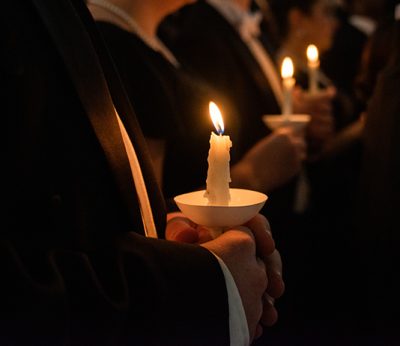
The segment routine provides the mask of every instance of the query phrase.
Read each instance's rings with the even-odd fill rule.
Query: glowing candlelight
[[[308,46],[307,51],[308,66],[309,82],[309,91],[310,93],[314,93],[318,91],[318,79],[319,59],[319,55],[318,50],[316,46],[312,44]]]
[[[208,199],[209,205],[228,205],[230,200],[229,184],[231,180],[230,177],[230,168],[229,164],[230,158],[230,153],[229,153],[232,143],[229,136],[223,135],[224,129],[224,124],[220,110],[214,102],[209,102],[209,108],[210,116],[217,131],[218,135],[211,131],[210,144],[210,148],[208,158],[208,169],[206,182],[207,186],[205,195]]]
[[[288,57],[285,57],[282,63],[281,70],[281,74],[283,81],[282,80],[283,88],[283,92],[284,96],[282,110],[282,114],[288,118],[292,113],[292,91],[295,84],[295,79],[293,78],[294,72],[294,68],[292,60]]]

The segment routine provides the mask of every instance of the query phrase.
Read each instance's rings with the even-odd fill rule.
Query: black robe
[[[3,4],[1,15],[1,36],[0,73],[3,87],[1,111],[5,144],[2,187],[3,209],[0,258],[1,281],[0,290],[0,345],[225,345],[229,344],[228,307],[224,276],[214,256],[201,247],[177,244],[143,237],[140,215],[131,178],[125,171],[127,159],[123,151],[106,153],[78,95],[60,51],[69,50],[71,60],[82,73],[82,85],[94,86],[90,72],[100,60],[115,105],[135,146],[144,174],[158,230],[162,235],[165,224],[164,204],[152,174],[143,138],[130,105],[83,2],[55,1],[14,0]],[[111,145],[123,143],[114,117],[108,135]],[[92,96],[105,106],[106,95],[100,87]],[[121,158],[119,167],[110,166],[109,155]],[[58,38],[47,29],[49,22],[58,30]],[[36,8],[39,3],[47,13],[39,16]],[[99,59],[87,65],[88,57],[97,55]],[[88,45],[75,46],[82,39]],[[62,35],[63,45],[55,45]],[[98,123],[104,122],[99,114]]]
[[[376,333],[377,339],[385,344],[399,344],[400,340],[398,329],[400,318],[399,314],[400,304],[399,294],[400,288],[399,272],[400,264],[399,248],[400,244],[400,229],[398,220],[400,209],[400,144],[399,140],[400,128],[400,51],[399,47],[400,31],[400,23],[398,20],[394,25],[396,32],[394,36],[394,50],[388,65],[380,75],[367,111],[364,139],[364,155],[362,164],[357,229],[354,245],[355,253],[360,255],[359,280],[357,287],[363,299],[360,303],[361,309],[360,319],[369,327],[367,334],[372,334]]]

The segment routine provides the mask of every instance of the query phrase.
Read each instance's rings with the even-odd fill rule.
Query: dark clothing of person
[[[338,14],[338,18],[339,26],[335,33],[332,47],[326,52],[321,55],[321,67],[337,88],[342,91],[351,96],[354,95],[354,85],[356,77],[359,72],[360,64],[363,50],[367,41],[367,36],[349,22],[349,15],[341,10]]]
[[[369,101],[374,91],[377,81],[378,76],[382,70],[387,64],[395,45],[399,43],[395,41],[395,30],[393,14],[392,16],[381,22],[377,27],[373,34],[369,37],[364,49],[362,57],[360,70],[355,81],[356,98],[360,108],[363,112],[367,109]]]
[[[185,7],[172,17],[165,19],[174,21],[169,25],[176,25],[178,29],[176,31],[177,35],[171,38],[164,35],[161,26],[160,35],[163,40],[177,56],[179,60],[186,63],[195,73],[208,82],[228,99],[234,109],[243,117],[241,121],[241,147],[246,151],[258,140],[264,137],[268,132],[262,121],[262,114],[279,114],[280,110],[269,83],[246,44],[243,42],[235,28],[216,10],[210,5],[202,0],[192,5]]]
[[[6,204],[0,243],[0,265],[2,280],[0,291],[0,344],[5,345],[221,345],[229,345],[229,314],[224,277],[216,258],[204,248],[142,237],[143,228],[128,161],[114,112],[102,113],[102,109],[111,109],[105,89],[109,88],[115,106],[134,145],[144,176],[158,231],[162,235],[165,224],[163,201],[152,173],[140,129],[113,67],[84,3],[79,0],[16,0],[3,3],[1,15],[1,80],[5,88],[2,94],[2,114],[6,145],[2,195]],[[92,96],[100,105],[94,123],[89,118],[85,100],[79,97],[71,70],[81,71],[81,92],[86,86],[94,90]],[[105,131],[108,142],[122,150],[109,153],[102,147],[104,138],[95,130],[106,121],[112,124]],[[103,85],[95,72],[104,70],[107,83]],[[213,294],[204,294],[206,282]],[[117,167],[112,164],[114,157],[120,158]]]
[[[265,48],[273,59],[275,62],[276,55],[279,48],[279,38],[277,24],[269,5],[268,0],[264,0],[258,1],[252,0],[250,8],[252,12],[261,12],[263,16],[261,21],[260,26],[261,34],[259,38]],[[262,4],[262,6],[259,5]]]
[[[215,130],[210,117],[208,108],[210,100],[216,102],[222,110],[226,128],[225,133],[230,136],[233,143],[231,151],[231,164],[235,163],[238,156],[237,117],[233,111],[229,110],[217,93],[198,78],[193,78],[183,66],[175,67],[160,53],[151,48],[137,36],[111,24],[103,22],[97,22],[105,39],[127,91],[128,96],[134,107],[145,136],[151,139],[165,140],[165,156],[163,168],[163,190],[167,198],[172,198],[179,194],[189,192],[204,187],[207,175],[207,161],[210,133]],[[176,167],[184,168],[178,171]]]
[[[399,314],[400,304],[399,293],[400,289],[399,270],[400,260],[399,251],[400,237],[398,221],[400,202],[400,145],[399,141],[400,125],[400,99],[399,95],[400,85],[400,49],[398,43],[400,39],[400,23],[398,20],[394,25],[395,30],[393,50],[390,56],[389,63],[379,76],[375,90],[369,104],[367,111],[364,140],[364,153],[360,186],[359,206],[357,222],[357,232],[354,245],[360,256],[360,266],[358,270],[360,277],[358,288],[362,292],[360,305],[362,309],[359,317],[366,327],[365,334],[370,335],[383,344],[392,345],[399,344],[400,340],[398,329],[400,321]]]

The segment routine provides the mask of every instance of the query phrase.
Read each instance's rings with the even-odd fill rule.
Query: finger
[[[265,261],[266,266],[267,270],[268,280],[268,286],[266,292],[270,297],[274,298],[278,298],[283,295],[285,289],[285,285],[282,276],[282,264],[281,257],[279,251],[275,250],[273,254],[268,257]]]
[[[258,324],[256,328],[255,334],[254,336],[254,340],[255,340],[261,337],[263,333],[263,328],[261,324]]]
[[[187,243],[197,243],[199,239],[199,235],[196,229],[192,227],[192,225],[190,221],[184,218],[180,217],[175,217],[177,218],[170,219],[167,224],[166,231],[166,239],[172,241]]]
[[[268,282],[267,269],[265,261],[261,259],[262,258],[256,256],[256,260],[259,268],[261,272],[260,271],[261,277],[263,282],[259,285],[258,285],[260,288],[260,294],[262,294],[266,291],[268,286]]]
[[[264,297],[264,308],[263,313],[260,320],[261,324],[265,326],[271,326],[275,324],[277,322],[278,318],[278,313],[275,307],[274,306],[274,299],[270,297],[266,294]]]
[[[181,219],[188,223],[188,224],[194,228],[196,228],[197,225],[192,221],[185,216],[182,212],[172,212],[167,214],[167,223],[173,220],[174,219]]]
[[[209,230],[205,227],[198,227],[197,229],[199,238],[199,242],[200,244],[213,240],[213,237]]]
[[[256,243],[257,255],[264,260],[275,251],[275,243],[273,239],[269,224],[265,216],[259,214],[246,223],[246,226],[249,227],[253,234]]]
[[[277,272],[272,269],[268,269],[267,271],[268,279],[268,284],[266,292],[272,297],[274,298],[278,298],[282,296],[285,290],[285,285],[281,274]],[[268,268],[268,263],[267,266]]]

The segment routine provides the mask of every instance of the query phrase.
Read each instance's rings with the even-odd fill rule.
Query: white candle
[[[284,97],[283,99],[282,114],[289,119],[291,114],[293,113],[292,106],[292,91],[295,84],[295,79],[293,78],[294,72],[294,68],[292,60],[288,57],[285,57],[282,63],[281,70],[282,81],[283,87],[283,93]]]
[[[319,55],[317,47],[314,45],[309,45],[307,49],[308,68],[309,82],[309,92],[312,93],[316,93],[318,90],[318,71],[320,63],[319,60]]]
[[[207,186],[205,195],[208,199],[210,205],[228,205],[230,200],[229,184],[231,180],[230,177],[230,168],[229,164],[230,160],[230,150],[232,143],[229,136],[223,135],[224,127],[222,116],[217,106],[214,102],[210,102],[209,107],[211,117],[218,134],[218,135],[213,132],[211,133],[210,142],[210,146],[208,158],[208,168],[206,184]]]

